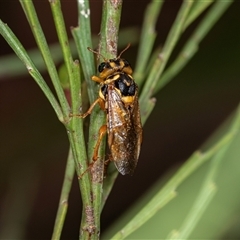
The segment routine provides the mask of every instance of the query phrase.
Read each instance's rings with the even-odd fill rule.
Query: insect
[[[99,147],[103,137],[107,131],[108,137],[108,144],[113,162],[114,162],[117,169],[122,175],[128,174],[132,175],[136,167],[139,157],[142,140],[142,127],[141,123],[138,99],[138,87],[131,75],[132,73],[132,69],[129,63],[125,59],[121,58],[122,53],[128,49],[130,44],[119,54],[119,56],[113,59],[106,59],[97,52],[89,48],[90,51],[98,55],[103,57],[104,61],[98,66],[99,76],[93,76],[92,80],[100,84],[99,97],[95,100],[86,113],[81,116],[84,118],[90,114],[96,104],[99,104],[100,108],[106,112],[107,118],[107,124],[102,126],[99,130],[99,135],[98,140],[94,149],[93,161],[97,161]]]

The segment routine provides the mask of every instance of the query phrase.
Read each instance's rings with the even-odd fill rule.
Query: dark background
[[[239,63],[240,45],[239,22],[240,18],[239,11],[240,4],[237,0],[228,10],[201,44],[197,54],[181,73],[156,96],[157,102],[155,109],[144,126],[144,137],[141,155],[137,169],[133,177],[125,176],[119,176],[102,214],[102,230],[106,228],[138,199],[153,183],[174,166],[183,162],[203,143],[237,106],[240,99]],[[0,76],[0,202],[0,234],[10,239],[14,236],[21,236],[27,239],[50,239],[57,209],[69,144],[64,127],[59,123],[50,105],[39,88],[27,74],[23,77],[11,79]],[[6,22],[27,49],[37,47],[20,5],[18,1],[0,1],[0,18]],[[71,193],[66,223],[63,232],[63,239],[77,239],[81,212],[79,188],[75,178]],[[179,8],[181,1],[166,1],[157,25],[158,36],[156,42],[156,46],[163,43]],[[141,26],[144,10],[148,1],[134,1],[125,1],[123,6],[122,13],[121,27],[132,26]],[[43,28],[50,44],[56,42],[57,38],[48,1],[34,1]],[[62,6],[67,28],[71,37],[70,26],[77,26],[77,18],[76,1],[64,0]],[[90,1],[91,6],[92,29],[95,34],[99,33],[101,16],[101,1]],[[0,55],[13,53],[3,38],[0,38]],[[130,60],[134,69],[134,64],[137,47],[133,47],[125,53],[124,57]],[[191,27],[184,35],[178,45],[179,50],[193,27]],[[27,227],[24,233],[17,227],[19,222]],[[44,78],[50,82],[48,77],[45,73]],[[9,226],[10,230],[6,229],[5,225]]]

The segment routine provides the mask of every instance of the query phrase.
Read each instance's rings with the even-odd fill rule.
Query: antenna
[[[89,47],[87,47],[88,50],[94,53],[99,56],[101,56],[104,60],[106,62],[109,60],[107,59],[103,56],[103,55],[98,52],[94,50]],[[117,58],[118,60],[121,56],[131,45],[129,42],[128,44],[125,48],[125,49],[122,50],[118,56]]]
[[[103,55],[98,52],[94,50],[89,47],[87,47],[88,50],[94,53],[99,56],[100,56],[105,60],[103,61],[107,62],[107,60]]]
[[[118,60],[121,56],[131,45],[129,42],[128,44],[125,48],[125,49],[122,50],[118,56],[117,58]]]

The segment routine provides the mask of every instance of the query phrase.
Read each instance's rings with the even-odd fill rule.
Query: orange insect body
[[[98,103],[102,109],[107,113],[107,125],[100,128],[98,141],[95,147],[93,159],[96,162],[98,154],[98,149],[104,134],[107,130],[108,136],[108,144],[112,158],[118,171],[123,175],[128,174],[132,175],[136,167],[139,157],[142,140],[142,128],[139,109],[138,96],[138,87],[131,75],[132,73],[132,69],[129,63],[124,59],[120,58],[121,54],[131,45],[128,45],[120,54],[117,58],[106,60],[100,64],[98,68],[99,72],[99,76],[93,76],[92,80],[100,83],[99,98],[91,105],[89,109],[82,117],[85,117],[90,114],[94,106]],[[99,55],[100,54],[89,48],[89,50]]]

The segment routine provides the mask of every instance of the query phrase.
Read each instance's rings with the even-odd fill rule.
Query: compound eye
[[[107,63],[103,62],[98,66],[98,70],[100,74],[105,68],[106,66],[106,64]]]

